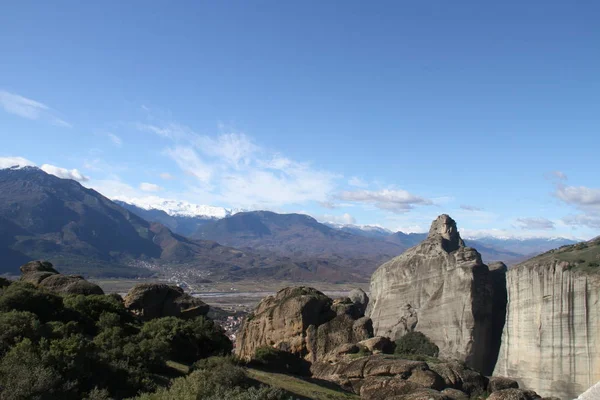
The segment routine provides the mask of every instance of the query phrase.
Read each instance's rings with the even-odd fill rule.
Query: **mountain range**
[[[207,240],[193,240],[173,232],[159,222],[149,222],[91,189],[87,189],[74,180],[62,179],[34,167],[0,169],[0,273],[17,273],[19,265],[34,259],[49,259],[64,273],[81,273],[91,276],[109,276],[130,277],[151,275],[157,272],[174,271],[185,279],[204,277],[235,279],[264,276],[280,279],[310,279],[317,276],[332,280],[357,279],[362,278],[333,264],[317,260],[306,260],[296,261],[268,253],[242,251]]]
[[[159,209],[147,204],[131,204],[120,201],[113,201],[73,180],[62,179],[34,167],[0,169],[0,273],[14,273],[21,264],[33,259],[49,259],[63,271],[81,273],[91,276],[143,276],[168,271],[186,279],[241,279],[261,277],[284,279],[343,281],[365,280],[376,267],[422,241],[426,234],[393,232],[379,227],[341,226],[324,224],[309,216],[300,214],[282,214],[266,211],[236,212],[216,207],[197,206],[182,202],[162,202]],[[487,261],[501,260],[510,264],[559,246],[575,243],[566,239],[502,239],[490,237],[466,241],[468,245],[476,247]]]

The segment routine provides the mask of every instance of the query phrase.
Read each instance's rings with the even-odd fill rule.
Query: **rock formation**
[[[526,400],[541,399],[538,395],[531,391],[519,389],[516,382],[508,379],[493,378],[489,379],[459,362],[442,362],[429,364],[425,362],[401,359],[396,356],[384,355],[373,355],[354,359],[346,358],[334,363],[320,361],[312,364],[311,370],[313,378],[331,381],[350,391],[360,395],[361,399],[372,400],[403,399],[466,400],[483,395],[487,392],[494,394],[496,399],[510,400],[514,398]]]
[[[192,318],[206,315],[209,310],[209,306],[199,299],[185,293],[180,287],[163,284],[138,284],[131,289],[124,298],[124,304],[126,308],[144,319],[150,319],[171,316],[185,318]]]
[[[35,285],[55,292],[62,293],[90,295],[91,294],[104,294],[103,290],[97,285],[87,281],[82,276],[76,275],[64,275],[55,270],[50,262],[44,261],[31,261],[21,266],[20,270],[22,274],[20,280],[31,283]]]
[[[600,380],[600,274],[597,267],[600,255],[600,240],[554,250],[513,267],[507,274],[508,300],[506,322],[502,337],[502,343],[494,374],[508,376],[517,380],[522,386],[546,395],[551,395],[566,399],[573,399]]]
[[[370,289],[371,301],[369,308],[376,335],[389,337],[393,340],[410,331],[417,330],[427,335],[440,349],[440,358],[464,360],[471,367],[485,374],[491,374],[497,356],[499,344],[498,340],[504,321],[502,310],[506,300],[506,288],[501,284],[505,269],[498,265],[492,271],[482,262],[480,254],[473,248],[466,247],[458,232],[455,221],[447,215],[441,215],[433,222],[428,237],[421,243],[379,267],[372,276]]]
[[[268,346],[291,353],[310,362],[326,358],[329,353],[341,351],[340,346],[359,342],[373,336],[371,320],[363,315],[365,306],[364,301],[354,301],[349,298],[338,299],[334,301],[317,290],[307,287],[291,287],[280,290],[275,296],[269,296],[261,301],[253,314],[245,320],[238,335],[236,350],[239,357],[245,360],[251,360],[259,347]]]

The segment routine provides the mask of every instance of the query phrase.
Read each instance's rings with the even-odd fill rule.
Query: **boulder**
[[[380,336],[375,337],[371,338],[358,342],[358,345],[364,348],[373,353],[383,353],[390,354],[394,352],[395,345],[389,338]]]
[[[494,376],[489,378],[488,388],[488,392],[492,393],[501,390],[513,388],[516,389],[520,388],[518,382],[510,378]]]
[[[491,394],[486,400],[537,400],[542,398],[534,392],[529,390],[525,390],[512,388],[510,389],[505,389],[497,391]]]
[[[408,378],[408,381],[416,383],[424,387],[437,390],[443,390],[446,386],[445,382],[436,372],[429,370],[414,370]]]
[[[307,287],[291,287],[280,290],[275,296],[269,296],[261,301],[252,315],[244,321],[237,337],[236,351],[238,356],[246,361],[250,361],[259,347],[270,346],[293,354],[310,362],[335,359],[335,354],[340,346],[359,342],[373,336],[372,323],[370,319],[362,316],[358,311],[357,307],[348,297],[334,301],[315,289]]]
[[[369,298],[367,294],[363,290],[359,288],[355,288],[349,293],[348,297],[352,302],[352,303],[356,305],[362,315],[364,316],[369,303]]]
[[[469,396],[465,393],[459,390],[451,388],[446,388],[441,391],[442,394],[446,396],[450,400],[469,400]]]
[[[471,395],[476,395],[485,392],[488,386],[488,378],[482,375],[476,371],[469,368],[463,363],[455,361],[448,362],[433,364],[430,365],[430,369],[437,373],[443,380],[446,387],[457,389]]]
[[[163,284],[138,284],[129,291],[123,300],[126,308],[146,320],[170,316],[185,318],[192,318],[206,315],[209,310],[209,306],[199,299],[185,293],[180,287]]]
[[[485,374],[491,375],[500,345],[498,332],[502,330],[504,318],[497,303],[506,302],[505,289],[496,283],[506,271],[495,267],[493,272],[482,262],[481,255],[474,249],[466,246],[461,238],[454,220],[445,214],[433,221],[428,237],[421,243],[382,265],[372,275],[370,287],[370,316],[373,321],[375,335],[390,337],[393,341],[411,331],[420,331],[430,338],[440,349],[440,358],[465,361],[469,366]]]
[[[381,376],[372,376],[364,379],[361,384],[359,393],[362,400],[386,400],[395,396],[405,395],[416,391],[420,391],[424,388],[417,383],[404,380],[397,377]]]
[[[44,261],[32,261],[21,266],[20,270],[22,274],[20,280],[58,293],[77,294],[88,295],[95,294],[100,295],[104,294],[103,290],[97,285],[86,280],[82,276],[76,275],[64,275],[55,270],[50,262]]]

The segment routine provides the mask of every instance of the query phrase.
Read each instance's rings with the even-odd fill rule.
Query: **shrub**
[[[0,313],[0,356],[1,356],[8,351],[10,347],[25,338],[36,340],[41,336],[41,325],[36,315],[30,312],[24,311],[10,311],[12,312]]]
[[[43,323],[51,320],[56,320],[63,310],[63,299],[59,296],[42,290],[36,289],[32,284],[21,282],[15,282],[5,288],[0,298],[0,311],[8,312],[13,311],[27,311],[35,314]]]
[[[173,360],[188,363],[190,363],[209,356],[230,354],[233,348],[231,341],[224,334],[222,328],[211,320],[200,317],[189,320],[184,320],[173,317],[167,317],[152,320],[144,324],[140,333],[141,339],[148,339],[161,340],[170,344],[170,356]]]
[[[401,354],[422,355],[432,357],[437,357],[439,353],[439,348],[427,336],[420,332],[415,331],[413,332],[409,332],[396,341],[396,345],[395,354]]]

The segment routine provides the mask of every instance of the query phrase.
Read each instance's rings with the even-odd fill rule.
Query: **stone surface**
[[[96,294],[100,295],[104,294],[103,290],[97,285],[86,280],[82,276],[76,275],[64,275],[55,270],[50,262],[44,261],[32,261],[21,266],[20,270],[22,274],[20,280],[31,283],[35,285],[58,293],[77,294],[87,295]]]
[[[334,301],[315,289],[306,287],[292,287],[280,290],[275,296],[269,296],[261,301],[253,314],[245,320],[239,332],[236,344],[237,355],[244,360],[251,360],[258,348],[264,346],[269,346],[289,352],[310,362],[327,359],[332,360],[341,345],[352,344],[373,337],[372,321],[359,313],[356,304],[347,297]]]
[[[492,393],[486,400],[535,400],[542,398],[534,392],[526,390],[518,389],[505,389]]]
[[[488,385],[488,392],[492,393],[500,390],[512,388],[518,389],[519,387],[518,382],[514,380],[509,378],[496,376],[497,377],[490,377]]]
[[[568,262],[550,257],[542,257],[533,259],[512,268],[506,275],[509,299],[505,326],[502,337],[502,344],[494,374],[513,378],[524,388],[532,389],[543,395],[554,396],[564,399],[573,399],[600,380],[600,276],[596,274],[583,274],[572,270]],[[568,257],[579,258],[576,253],[570,252]]]
[[[448,397],[451,400],[469,400],[469,396],[465,393],[459,390],[451,388],[446,388],[441,391],[441,393]]]
[[[583,393],[577,397],[577,400],[595,400],[600,399],[600,382],[599,382],[592,386]]]
[[[416,391],[420,391],[423,387],[416,383],[407,381],[396,377],[382,376],[372,376],[364,379],[361,385],[359,393],[362,400],[385,400],[395,396],[409,394]]]
[[[393,352],[395,345],[389,338],[380,336],[375,336],[377,337],[370,338],[359,342],[358,345],[364,347],[369,351],[375,353],[387,353],[389,354]]]
[[[180,287],[163,284],[140,284],[133,287],[127,294],[123,300],[126,308],[146,320],[170,316],[185,318],[192,318],[205,315],[209,312],[209,306],[199,299],[185,293]]]
[[[369,298],[367,294],[363,290],[359,288],[355,288],[350,292],[348,296],[351,301],[357,306],[363,316],[364,316],[369,303]]]
[[[491,374],[497,357],[500,333],[504,322],[502,307],[494,306],[505,297],[505,288],[498,284],[504,272],[501,268],[494,269],[492,273],[476,250],[465,246],[458,232],[455,221],[446,215],[441,215],[432,224],[428,237],[423,242],[379,267],[372,276],[370,288],[371,301],[370,316],[373,320],[375,335],[390,337],[393,341],[407,332],[415,330],[425,333],[440,349],[440,358],[464,360],[470,366],[486,374]]]
[[[446,387],[448,387],[460,390],[470,395],[474,395],[485,392],[488,386],[488,378],[469,368],[465,364],[455,361],[453,362],[449,362],[434,364],[430,364],[430,369],[437,373],[444,381]]]

